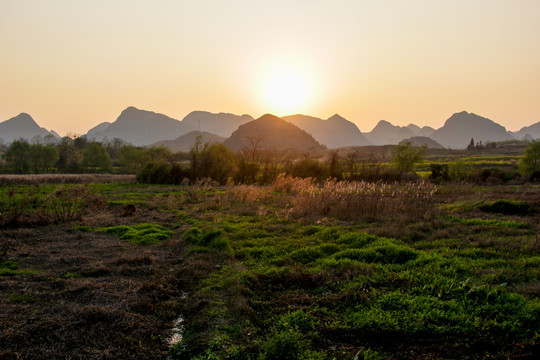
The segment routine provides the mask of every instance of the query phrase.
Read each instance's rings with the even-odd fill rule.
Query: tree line
[[[99,142],[89,140],[85,137],[65,137],[60,140],[48,136],[35,138],[31,142],[21,139],[6,145],[0,143],[0,172],[20,174],[61,173],[103,173],[136,174],[139,182],[177,184],[188,181],[193,183],[199,179],[209,179],[223,185],[229,181],[247,184],[265,184],[273,182],[279,174],[284,173],[297,177],[309,177],[321,181],[330,178],[341,180],[394,181],[415,179],[414,167],[425,157],[427,149],[406,143],[390,147],[387,153],[367,155],[354,151],[344,154],[337,151],[330,151],[323,157],[307,153],[299,154],[284,150],[278,151],[261,148],[262,136],[248,137],[245,147],[238,153],[233,152],[223,144],[214,142],[205,142],[199,137],[190,151],[173,153],[166,147],[139,147],[127,144],[121,139]],[[472,180],[498,176],[503,179],[521,176],[529,180],[540,180],[540,141],[533,141],[526,150],[515,173],[509,175],[496,169],[469,170],[460,172],[454,171],[446,164],[430,164],[432,181]]]

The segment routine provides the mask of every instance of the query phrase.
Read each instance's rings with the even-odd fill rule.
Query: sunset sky
[[[69,132],[81,134],[101,122],[115,120],[123,109],[130,106],[162,113],[180,120],[192,110],[246,114],[258,117],[267,112],[280,116],[301,113],[326,119],[336,113],[354,122],[364,132],[370,131],[381,118],[400,126],[411,123],[439,128],[453,113],[465,110],[491,119],[513,131],[540,121],[540,0],[380,0],[285,1],[229,0],[168,1],[108,0],[0,0],[0,122],[26,111],[42,126],[64,135]]]

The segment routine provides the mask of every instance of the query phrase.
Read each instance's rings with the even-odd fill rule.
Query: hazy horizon
[[[157,4],[144,1],[72,1],[0,0],[0,46],[4,55],[0,61],[0,122],[24,112],[29,113],[39,125],[64,135],[68,132],[82,134],[101,122],[113,122],[128,105],[159,113],[181,120],[194,110],[252,115],[255,119],[266,113],[282,116],[300,113],[325,119],[337,113],[356,124],[362,132],[369,132],[381,119],[403,127],[409,124],[439,128],[454,112],[467,111],[489,118],[513,131],[540,121],[540,104],[536,98],[540,90],[540,24],[537,20],[540,2],[533,0],[511,1],[489,0],[440,2],[427,0],[370,2],[364,1],[277,1],[270,3],[247,1],[162,1]]]

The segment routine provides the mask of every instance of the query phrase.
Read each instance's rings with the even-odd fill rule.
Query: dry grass
[[[0,185],[30,185],[53,184],[75,184],[100,183],[135,182],[135,175],[125,175],[103,174],[37,174],[35,175],[0,175]]]
[[[430,217],[434,213],[433,196],[437,190],[436,186],[427,182],[394,183],[390,184],[379,182],[375,183],[362,181],[349,182],[330,179],[319,185],[309,178],[305,179],[295,178],[288,176],[280,176],[271,187],[275,191],[281,191],[291,194],[289,207],[286,211],[286,216],[296,218],[302,217],[329,216],[342,220],[373,220],[382,217],[394,216],[405,213],[426,217]]]

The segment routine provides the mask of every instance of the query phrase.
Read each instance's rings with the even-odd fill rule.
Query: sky
[[[113,122],[126,107],[131,106],[164,114],[180,120],[193,110],[249,114],[256,118],[266,113],[282,116],[301,113],[325,119],[337,113],[356,124],[364,132],[369,132],[382,119],[403,127],[411,123],[438,128],[455,112],[468,111],[489,118],[513,131],[540,121],[540,1],[536,0],[327,0],[260,1],[256,0],[157,0],[0,0],[0,122],[24,112],[29,113],[39,125],[62,134],[82,134],[101,122]]]

